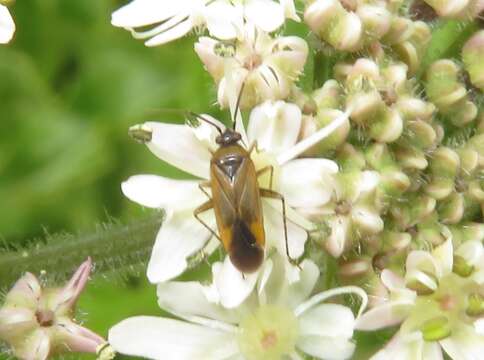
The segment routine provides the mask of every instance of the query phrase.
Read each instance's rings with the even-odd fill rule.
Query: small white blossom
[[[267,33],[259,30],[254,26],[246,26],[243,39],[235,43],[233,55],[220,54],[219,47],[222,43],[213,38],[201,37],[195,45],[195,50],[218,86],[218,102],[223,107],[228,107],[233,100],[232,97],[237,96],[243,83],[244,87],[241,102],[241,109],[251,108],[266,100],[275,100],[288,98],[291,87],[304,68],[309,48],[303,39],[295,36],[284,37],[280,36],[273,38]]]
[[[263,31],[271,32],[277,30],[284,22],[286,17],[295,20],[299,20],[296,14],[293,0],[282,0],[278,2],[269,0],[253,0],[239,1],[217,0],[213,1],[205,0],[134,0],[112,13],[112,25],[129,29],[135,38],[149,39],[144,43],[148,46],[154,46],[166,43],[184,36],[196,27],[206,27],[211,35],[218,39],[225,40],[237,38],[242,35],[245,22],[249,22],[254,24]],[[137,31],[136,29],[148,26],[153,27],[145,31]]]
[[[275,255],[266,261],[258,281],[256,290],[252,291],[246,301],[236,308],[228,310],[217,304],[207,301],[205,288],[198,282],[169,282],[158,285],[158,302],[161,307],[182,320],[143,316],[129,318],[111,328],[109,335],[109,342],[119,353],[141,356],[154,359],[190,360],[194,359],[209,360],[235,359],[260,360],[276,360],[284,358],[299,360],[302,353],[321,359],[349,359],[354,352],[355,344],[352,340],[355,318],[351,310],[344,305],[322,302],[328,299],[343,294],[354,294],[361,298],[360,314],[367,305],[367,297],[363,290],[353,286],[333,289],[312,295],[319,276],[318,267],[308,259],[302,262],[300,279],[296,282],[290,283],[284,270],[283,259]],[[216,262],[214,269],[223,265]]]
[[[329,233],[325,243],[326,250],[334,257],[338,257],[351,247],[353,240],[361,235],[371,235],[376,234],[383,230],[384,225],[375,202],[375,191],[380,181],[379,173],[375,171],[354,171],[346,173],[340,173],[334,176],[332,187],[334,190],[331,201],[324,205],[319,207],[307,207],[303,209],[297,209],[302,213],[315,222],[322,222],[327,225]]]
[[[289,255],[295,259],[302,255],[307,237],[307,231],[312,229],[313,225],[301,215],[294,211],[292,207],[321,206],[330,200],[331,188],[325,181],[329,175],[337,172],[338,168],[334,162],[319,158],[293,159],[313,145],[312,141],[328,133],[328,129],[324,128],[302,142],[296,143],[301,124],[301,113],[297,106],[279,101],[274,103],[267,103],[253,109],[247,135],[243,128],[238,129],[242,134],[242,139],[245,144],[258,143],[257,149],[251,154],[257,170],[270,165],[274,166],[273,188],[286,197],[288,247]],[[199,223],[193,215],[193,210],[208,199],[199,188],[200,180],[175,180],[153,175],[139,175],[130,178],[122,184],[123,193],[130,199],[148,207],[165,209],[166,219],[157,236],[148,267],[147,275],[151,282],[157,283],[169,280],[181,274],[187,267],[187,258],[201,249],[211,238],[210,232]],[[150,122],[143,125],[152,131],[151,140],[146,143],[152,152],[163,160],[197,177],[205,180],[209,178],[209,168],[213,150],[217,147],[214,140],[217,133],[213,127],[205,123],[194,129],[186,125],[179,125]],[[262,199],[267,248],[275,247],[280,254],[286,255],[286,251],[281,202],[276,199]],[[215,217],[213,212],[207,212],[203,220],[215,230]],[[269,188],[269,174],[258,179],[261,187]],[[227,268],[228,284],[231,276],[241,277],[240,273]],[[210,252],[218,245],[214,237],[205,251]],[[238,300],[232,303],[234,307],[243,300],[243,293]],[[209,119],[223,128],[222,124],[211,118]],[[243,281],[250,283],[251,277],[247,276]],[[344,119],[336,119],[339,124],[344,123]]]
[[[392,359],[442,359],[441,347],[452,359],[480,359],[484,351],[484,333],[483,329],[484,301],[483,293],[484,275],[484,247],[479,241],[466,241],[454,250],[450,233],[444,230],[448,240],[431,252],[421,251],[413,251],[407,257],[405,278],[400,277],[389,270],[384,270],[381,275],[381,279],[388,292],[383,296],[377,306],[362,315],[357,324],[357,328],[363,330],[372,330],[400,324],[400,329],[386,347],[371,358],[375,360]]]
[[[26,360],[43,360],[54,354],[67,351],[96,353],[101,344],[105,344],[105,340],[88,329],[77,324],[73,319],[73,312],[77,301],[88,279],[91,267],[91,260],[87,259],[78,269],[71,279],[63,288],[43,289],[35,276],[28,272],[20,279],[16,283],[6,296],[4,305],[0,309],[0,338],[8,343],[16,357]]]
[[[14,34],[15,30],[15,24],[13,20],[7,7],[3,5],[0,4],[0,44],[4,44],[9,42],[12,38]]]

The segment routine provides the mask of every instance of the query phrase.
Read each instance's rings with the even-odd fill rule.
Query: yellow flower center
[[[297,319],[290,309],[273,305],[264,305],[259,308],[252,314],[246,317],[240,324],[241,331],[238,338],[240,350],[247,359],[254,360],[278,360],[294,351],[299,332]]]

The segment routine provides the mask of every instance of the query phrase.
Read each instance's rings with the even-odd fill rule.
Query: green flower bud
[[[415,74],[417,72],[424,53],[431,38],[431,32],[430,28],[426,23],[419,21],[412,23],[412,32],[408,40],[394,45],[394,49],[399,56],[401,60],[407,64],[411,75]]]
[[[455,224],[461,221],[464,214],[465,205],[464,202],[464,196],[460,193],[453,193],[446,199],[440,204],[438,209],[440,220],[441,218],[442,223],[447,224]]]
[[[363,27],[360,19],[355,13],[347,11],[338,0],[316,0],[305,9],[304,16],[304,20],[312,30],[314,32],[336,49],[346,51],[355,51],[361,46],[361,42],[363,31]]]
[[[457,126],[462,126],[473,120],[477,115],[477,108],[467,97],[467,90],[464,84],[459,80],[460,68],[451,60],[444,59],[434,62],[429,68],[426,77],[425,89],[430,100],[438,107],[442,114],[447,115],[453,124]]]
[[[462,50],[462,59],[464,63],[464,67],[469,74],[471,82],[480,89],[484,91],[484,68],[482,65],[482,60],[484,57],[484,29],[477,32],[467,41]]]

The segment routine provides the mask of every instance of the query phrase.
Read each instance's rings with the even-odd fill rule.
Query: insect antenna
[[[243,93],[243,92],[245,85],[245,81],[243,81],[237,98],[234,115],[233,130],[237,130],[236,129],[237,116],[240,110],[240,104]]]
[[[220,126],[217,125],[217,124],[210,120],[205,117],[204,116],[191,111],[189,111],[186,113],[189,121],[194,119],[190,118],[192,117],[195,118],[195,119],[203,121],[211,125],[216,128],[216,129],[221,135],[223,132]]]

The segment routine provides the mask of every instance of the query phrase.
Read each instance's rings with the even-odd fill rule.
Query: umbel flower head
[[[43,360],[48,358],[52,355],[69,351],[95,353],[106,343],[103,338],[86,328],[76,323],[73,317],[76,303],[88,279],[92,264],[90,258],[80,265],[80,266],[66,285],[61,288],[43,288],[36,277],[32,273],[27,273],[21,278],[16,283],[6,296],[4,304],[0,309],[0,339],[8,343],[15,357],[26,360]]]
[[[240,103],[241,109],[249,109],[266,100],[272,100],[287,99],[291,88],[304,68],[309,48],[303,39],[295,36],[282,36],[274,37],[252,25],[248,24],[244,29],[243,37],[232,44],[227,45],[229,52],[221,50],[225,45],[217,39],[202,36],[195,45],[195,50],[208,71],[218,86],[218,101],[221,107],[227,107],[231,102],[230,95],[239,93],[244,83],[244,89]]]
[[[280,201],[263,198],[262,202],[267,249],[274,248],[286,258],[286,250],[292,258],[297,258],[302,255],[307,237],[307,231],[312,230],[313,225],[292,208],[298,208],[322,206],[331,199],[331,190],[327,178],[337,172],[338,168],[334,162],[320,158],[292,159],[313,145],[311,141],[319,136],[320,132],[296,144],[301,124],[301,113],[297,105],[279,102],[265,102],[252,110],[247,135],[241,126],[243,144],[258,144],[251,155],[257,171],[272,164],[274,170],[272,186],[286,198],[288,249],[286,249],[283,221]],[[153,175],[137,175],[122,184],[123,193],[130,199],[148,207],[165,209],[166,218],[157,236],[148,267],[147,275],[151,282],[157,283],[169,280],[181,274],[188,266],[188,258],[201,250],[210,254],[218,245],[218,241],[193,215],[195,209],[208,199],[199,187],[201,180],[175,180]],[[208,179],[212,153],[217,147],[215,140],[218,133],[215,128],[204,122],[195,128],[189,126],[150,122],[133,128],[132,131],[145,134],[144,140],[151,151],[163,160],[201,179]],[[208,226],[215,230],[215,217],[213,212],[207,212],[204,220]],[[228,262],[227,276],[233,276],[235,281],[243,276]],[[258,180],[261,187],[269,188],[269,173]],[[223,129],[224,125],[207,115],[202,115]],[[245,277],[245,281],[253,284],[254,274]],[[237,306],[244,298],[231,301],[230,306]]]
[[[120,353],[156,359],[188,360],[197,359],[217,360],[230,359],[258,360],[301,359],[303,353],[318,359],[349,359],[354,352],[355,344],[352,340],[355,317],[348,307],[335,303],[322,303],[326,300],[344,294],[353,294],[362,299],[358,315],[365,309],[367,301],[366,294],[360,288],[352,286],[333,289],[313,294],[319,275],[319,269],[312,261],[304,260],[301,264],[301,275],[298,281],[290,283],[285,272],[284,260],[276,254],[265,262],[257,286],[244,303],[233,309],[228,310],[218,304],[207,301],[206,290],[199,282],[169,282],[158,285],[158,303],[162,308],[180,319],[143,316],[128,318],[110,329],[109,342]],[[216,263],[212,266],[215,272],[222,264]]]
[[[484,311],[483,265],[484,255],[483,245],[478,241],[467,241],[454,249],[449,230],[443,230],[449,239],[431,252],[418,250],[410,253],[406,261],[406,273],[404,279],[387,269],[382,272],[381,279],[387,290],[375,307],[367,312],[358,320],[356,328],[363,330],[373,330],[401,323],[399,331],[383,350],[377,353],[372,359],[442,359],[441,347],[451,359],[480,359],[484,351],[484,328],[482,318]]]
[[[206,27],[212,37],[223,40],[233,39],[243,36],[243,27],[246,22],[252,23],[263,31],[270,32],[277,30],[284,22],[286,17],[298,21],[299,19],[295,11],[293,0],[282,0],[278,1],[266,0],[250,0],[239,2],[224,0],[168,0],[164,1],[152,0],[134,0],[112,13],[112,24],[130,30],[135,38],[142,39],[149,39],[144,43],[148,46],[160,45],[174,40],[184,36],[195,28]],[[151,29],[143,31],[136,31],[137,28],[142,28],[150,25]]]
[[[4,44],[9,42],[12,38],[14,34],[15,30],[15,24],[13,20],[7,7],[3,4],[8,1],[0,1],[0,44]]]

